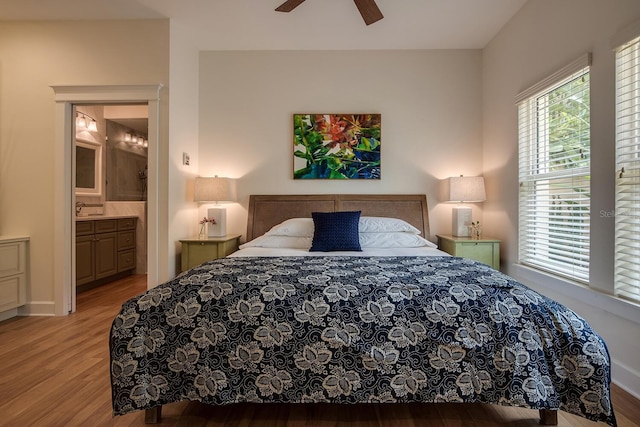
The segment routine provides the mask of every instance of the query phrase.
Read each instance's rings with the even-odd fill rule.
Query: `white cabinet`
[[[28,244],[29,238],[25,237],[18,237],[14,238],[4,237],[0,237],[0,312],[14,309],[26,303],[26,294],[28,283]]]

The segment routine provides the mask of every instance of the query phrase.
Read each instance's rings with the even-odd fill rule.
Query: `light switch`
[[[189,165],[190,163],[190,158],[188,153],[184,152],[183,153],[183,165]]]

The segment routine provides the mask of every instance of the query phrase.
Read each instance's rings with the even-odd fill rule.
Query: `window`
[[[616,49],[616,165],[618,173],[616,184],[615,228],[615,263],[614,272],[615,292],[618,296],[640,302],[640,135],[640,37]]]
[[[585,55],[553,75],[517,96],[519,132],[519,253],[520,263],[587,284],[589,277],[590,224],[590,55]]]

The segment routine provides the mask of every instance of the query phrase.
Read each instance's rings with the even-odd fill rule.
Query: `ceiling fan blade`
[[[275,9],[275,11],[285,12],[289,12],[291,11],[304,2],[306,0],[287,0],[282,4]]]
[[[380,20],[384,17],[374,0],[354,0],[355,3],[363,19],[367,26]]]

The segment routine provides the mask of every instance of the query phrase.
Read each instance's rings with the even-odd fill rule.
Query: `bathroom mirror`
[[[104,191],[107,201],[146,201],[147,167],[148,150],[144,142],[147,137],[147,119],[112,120],[108,119],[106,123],[106,130],[107,136],[104,148],[106,175],[106,187]]]
[[[102,173],[101,169],[102,161],[102,146],[88,141],[76,139],[76,186],[75,191],[76,195],[93,196],[102,196],[102,191],[101,179]]]

